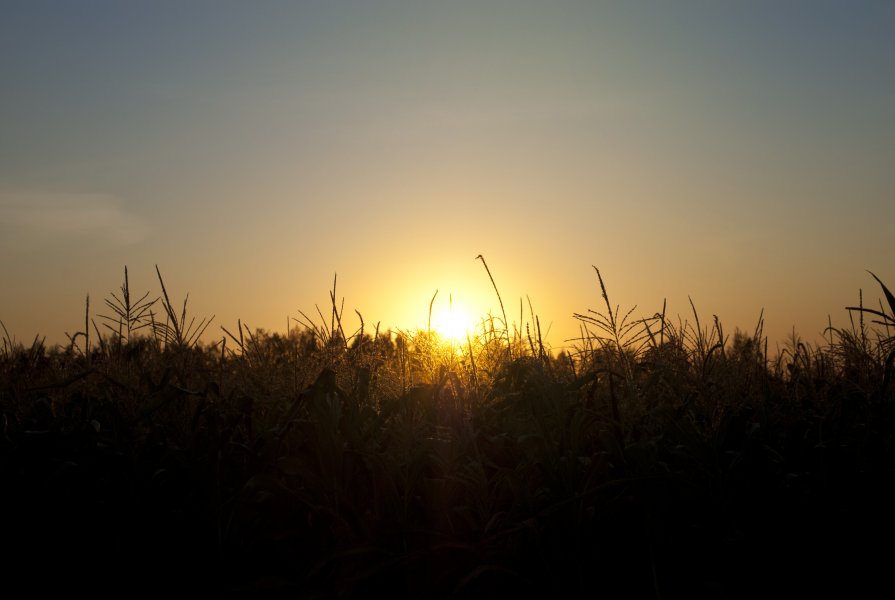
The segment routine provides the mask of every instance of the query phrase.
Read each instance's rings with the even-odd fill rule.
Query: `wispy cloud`
[[[149,236],[150,228],[144,219],[129,212],[117,196],[105,194],[49,192],[21,190],[0,190],[0,245],[8,249],[28,249],[48,245],[54,245],[77,241],[105,245],[122,246],[141,242]]]

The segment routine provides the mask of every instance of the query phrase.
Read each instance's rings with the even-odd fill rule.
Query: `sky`
[[[105,314],[102,301],[119,288],[127,265],[133,294],[159,293],[155,264],[176,304],[188,293],[190,313],[216,317],[207,335],[217,339],[238,322],[281,333],[301,313],[327,312],[335,274],[337,298],[345,298],[346,330],[357,328],[356,310],[383,329],[425,327],[431,298],[437,312],[452,303],[475,317],[500,313],[492,283],[477,255],[485,257],[512,321],[530,320],[529,301],[551,346],[560,349],[581,333],[572,314],[604,309],[594,265],[604,276],[611,302],[636,317],[652,316],[667,301],[669,316],[691,318],[690,298],[704,323],[717,315],[727,330],[753,330],[762,310],[771,348],[793,332],[818,341],[828,323],[848,325],[847,305],[877,302],[881,291],[866,270],[895,285],[895,2],[707,2],[349,1],[0,1],[0,319],[12,335],[27,343],[38,333],[53,344],[83,327],[86,294],[94,314]]]

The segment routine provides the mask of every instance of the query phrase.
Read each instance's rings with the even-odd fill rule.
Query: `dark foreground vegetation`
[[[129,596],[147,591],[238,594],[277,591],[301,598],[385,597],[402,598],[507,596],[664,598],[677,597],[748,598],[824,592],[852,596],[890,587],[895,538],[895,385],[892,380],[895,299],[882,287],[887,306],[851,308],[852,327],[828,330],[825,344],[809,346],[794,337],[777,356],[769,357],[760,322],[754,332],[727,334],[719,322],[668,320],[663,313],[640,321],[613,308],[599,278],[602,310],[576,315],[583,331],[574,351],[553,354],[540,343],[536,316],[526,326],[507,325],[506,315],[484,319],[476,335],[454,346],[425,331],[395,334],[367,326],[346,335],[334,288],[331,310],[301,320],[287,335],[254,331],[240,323],[225,329],[215,345],[197,341],[207,322],[195,323],[163,293],[157,301],[132,299],[127,282],[91,317],[66,347],[48,348],[38,339],[28,347],[5,336],[0,357],[3,588],[81,590],[100,595]]]

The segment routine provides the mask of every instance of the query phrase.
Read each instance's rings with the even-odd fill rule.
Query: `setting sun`
[[[449,306],[434,310],[432,316],[431,327],[440,336],[448,340],[459,341],[465,340],[467,333],[472,330],[473,322],[468,312],[460,305],[455,302],[451,302]]]

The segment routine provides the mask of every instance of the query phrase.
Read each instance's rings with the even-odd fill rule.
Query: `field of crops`
[[[429,331],[397,332],[365,327],[346,333],[334,288],[331,308],[298,320],[288,333],[252,332],[240,322],[213,335],[206,319],[193,320],[160,283],[159,297],[131,295],[127,281],[93,314],[88,304],[84,326],[66,346],[47,348],[39,338],[26,345],[7,336],[0,345],[0,408],[3,414],[0,465],[4,587],[127,595],[148,591],[238,594],[274,591],[301,598],[385,597],[394,598],[502,597],[750,598],[818,592],[851,594],[891,585],[895,516],[895,383],[891,383],[895,348],[895,299],[879,281],[884,300],[878,307],[853,306],[850,329],[828,329],[825,344],[805,344],[794,336],[777,356],[769,356],[760,321],[753,332],[726,332],[720,322],[665,316],[636,321],[613,305],[598,271],[601,310],[578,313],[582,334],[573,351],[554,353],[541,342],[535,314],[527,325],[508,325],[505,315],[490,317],[463,344],[448,343]]]

